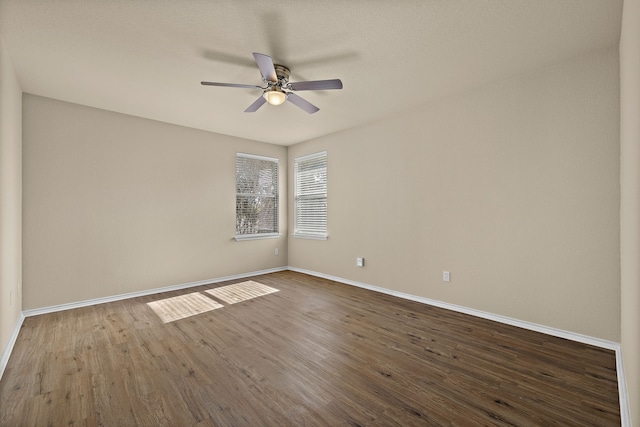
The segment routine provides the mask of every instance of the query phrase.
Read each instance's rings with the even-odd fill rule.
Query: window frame
[[[236,221],[236,233],[233,239],[237,241],[276,238],[280,237],[279,226],[280,193],[279,188],[280,184],[279,169],[279,159],[277,158],[263,156],[240,152],[236,152],[235,161],[236,177],[235,181],[236,209],[235,215]],[[250,196],[254,194],[258,197],[266,197],[275,199],[274,216],[274,231],[259,233],[254,233],[238,234],[238,217],[239,219],[238,203],[239,197],[245,197]],[[250,159],[270,162],[274,164],[272,169],[275,182],[274,189],[274,193],[261,195],[254,193],[238,193],[238,158]],[[258,182],[259,178],[255,180]]]
[[[328,157],[327,150],[315,153],[298,157],[294,159],[293,172],[294,183],[293,188],[293,212],[294,224],[292,236],[299,238],[319,240],[328,240]],[[299,182],[300,178],[299,165],[304,162],[313,161],[324,156],[324,196],[320,198],[324,200],[324,230],[320,232],[305,229],[301,230],[299,223],[299,203],[305,196],[309,198],[310,194],[299,194]],[[317,197],[317,192],[315,196]]]

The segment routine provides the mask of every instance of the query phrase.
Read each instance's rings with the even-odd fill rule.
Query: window
[[[278,159],[258,156],[247,154],[237,153],[236,158],[236,240],[272,237],[278,237]]]
[[[319,239],[327,239],[327,152],[322,152],[294,159],[294,216],[295,220],[294,229],[294,236]]]

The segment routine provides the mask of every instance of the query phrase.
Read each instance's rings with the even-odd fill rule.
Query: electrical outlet
[[[356,265],[359,267],[364,267],[364,258],[358,257],[356,260]]]
[[[448,271],[443,271],[443,281],[448,282],[450,282],[450,272]]]

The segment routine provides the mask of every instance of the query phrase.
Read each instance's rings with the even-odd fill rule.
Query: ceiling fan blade
[[[278,81],[272,58],[270,56],[263,54],[254,52],[253,55],[256,62],[264,79],[271,82],[276,82]]]
[[[343,85],[340,79],[333,79],[331,80],[307,81],[290,83],[289,87],[293,90],[299,91],[310,90],[321,90],[342,89]]]
[[[319,111],[319,108],[310,103],[301,97],[291,92],[287,94],[287,100],[305,111],[310,114],[312,114]]]
[[[201,84],[204,85],[214,86],[229,87],[245,88],[254,89],[265,89],[261,87],[256,85],[236,84],[228,83],[224,83],[212,82],[202,81]]]
[[[262,95],[251,104],[248,108],[243,111],[246,112],[253,112],[257,111],[260,107],[266,103],[265,99]]]

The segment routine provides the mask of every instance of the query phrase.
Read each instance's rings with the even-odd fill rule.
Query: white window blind
[[[236,153],[236,239],[245,238],[271,237],[278,235],[278,159],[258,156],[241,153]]]
[[[294,159],[294,236],[322,239],[327,239],[327,152],[322,152]]]

